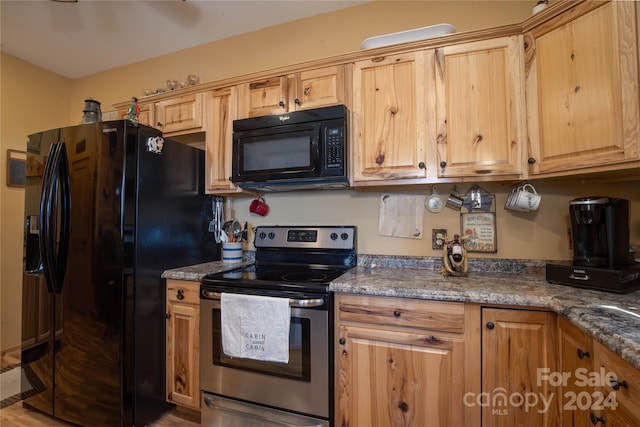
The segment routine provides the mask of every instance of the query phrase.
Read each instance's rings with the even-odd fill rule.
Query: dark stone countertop
[[[469,277],[445,277],[440,274],[441,258],[414,258],[387,256],[358,255],[358,266],[332,282],[330,288],[334,292],[460,302],[545,308],[565,317],[635,367],[640,369],[640,290],[625,295],[551,284],[544,279],[544,261],[471,259]],[[226,264],[218,261],[168,270],[161,277],[168,279],[199,281],[208,273],[230,270],[253,262],[250,252],[242,264]]]

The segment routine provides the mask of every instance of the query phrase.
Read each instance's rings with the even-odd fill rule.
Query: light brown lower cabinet
[[[555,313],[541,311],[501,308],[482,308],[482,397],[477,403],[482,406],[482,426],[510,427],[517,426],[532,426],[541,427],[558,425],[558,387],[544,377],[557,372],[556,351],[557,347]]]
[[[592,425],[601,425],[605,427],[616,426],[623,426],[636,427],[640,425],[640,371],[598,342],[594,340],[594,377],[597,381],[596,391],[591,402],[592,408],[590,415]]]
[[[196,281],[166,280],[166,315],[167,319],[166,338],[166,375],[167,379],[166,390],[166,400],[181,406],[196,409],[200,409],[199,360],[199,308],[200,302],[199,293],[200,283]]]
[[[479,392],[479,369],[473,368],[478,362],[478,347],[472,343],[467,343],[464,337],[474,333],[478,337],[477,322],[465,322],[474,312],[479,319],[479,311],[462,303],[338,294],[336,298],[336,426],[373,427],[476,426],[480,425],[480,407],[464,405],[464,391]],[[474,324],[476,331],[469,330]]]

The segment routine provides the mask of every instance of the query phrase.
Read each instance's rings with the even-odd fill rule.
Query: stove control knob
[[[338,236],[337,233],[334,232],[330,234],[330,236],[331,240],[335,240],[333,241],[337,240]]]
[[[273,232],[269,232],[268,236],[269,238],[269,239],[273,240],[275,237],[275,233]]]
[[[345,232],[341,234],[341,239],[346,241],[349,237],[348,233]]]
[[[264,232],[260,232],[259,234],[259,238],[261,239],[265,239],[266,235],[266,233]]]

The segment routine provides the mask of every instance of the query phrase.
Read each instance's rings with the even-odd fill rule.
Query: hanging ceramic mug
[[[263,197],[258,197],[252,201],[250,205],[250,212],[261,216],[265,216],[267,215],[269,211],[269,207],[266,203]]]
[[[514,188],[509,195],[505,204],[506,209],[523,212],[531,212],[537,210],[541,201],[541,197],[537,192],[534,186],[530,184],[524,184],[524,185]]]

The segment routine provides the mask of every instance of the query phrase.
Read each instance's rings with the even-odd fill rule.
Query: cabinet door
[[[154,115],[155,111],[154,104],[150,103],[139,103],[140,111],[138,118],[138,122],[141,124],[150,126],[155,127]],[[118,115],[120,119],[128,119],[129,111],[128,107],[118,110]]]
[[[353,180],[355,185],[373,181],[405,179],[426,178],[426,139],[428,124],[433,122],[427,112],[426,102],[427,82],[425,76],[425,63],[433,63],[433,50],[428,50],[378,57],[356,62],[354,68],[353,84],[352,137]]]
[[[200,405],[199,362],[199,282],[174,281],[170,280],[167,283],[167,352],[166,357],[167,381],[166,400],[183,406],[199,409]]]
[[[594,342],[594,356],[595,372],[604,376],[599,378],[597,390],[604,399],[600,404],[601,408],[593,407],[593,412],[603,418],[602,423],[606,426],[612,425],[617,426],[636,426],[640,425],[640,388],[640,371],[600,343]]]
[[[625,167],[625,163],[640,160],[640,122],[638,84],[638,48],[635,11],[636,3],[622,1],[608,3],[569,22],[562,17],[533,30],[528,45],[527,56],[530,60],[527,77],[527,103],[530,146],[530,173],[535,174],[557,173],[565,171],[578,172],[608,170]],[[575,8],[574,14],[579,14],[581,7],[590,7],[590,2]]]
[[[168,135],[202,130],[203,117],[202,110],[202,93],[186,95],[160,101],[155,104],[155,126],[163,132],[163,134]]]
[[[278,76],[239,85],[239,102],[238,115],[240,119],[245,118],[284,113],[289,111],[287,91],[288,91],[288,80],[286,76]]]
[[[592,397],[593,389],[584,379],[593,371],[593,353],[591,337],[562,317],[558,317],[558,333],[559,343],[558,350],[559,372],[569,374],[565,379],[561,380],[559,396],[561,400],[560,412],[561,418],[561,426],[568,427],[591,426],[590,409],[584,400],[584,396],[589,396],[589,401]]]
[[[290,76],[290,81],[294,80],[290,88],[293,99],[289,100],[290,109],[301,110],[305,109],[316,108],[346,103],[346,82],[348,65],[340,65],[305,71]]]
[[[554,313],[525,310],[482,308],[482,391],[485,395],[482,410],[482,426],[557,426],[558,410],[557,387],[551,386],[550,381],[542,380],[544,372],[552,373],[556,372],[556,329]]]
[[[336,425],[347,427],[374,426],[396,427],[405,426],[445,426],[464,425],[464,407],[463,403],[464,380],[461,367],[464,362],[464,347],[462,335],[426,334],[352,326],[341,326],[338,333],[343,343],[339,348],[337,392],[339,396]]]
[[[520,175],[523,165],[523,153],[526,137],[523,54],[522,39],[520,35],[438,48],[436,52],[436,102],[437,134],[435,140],[438,151],[438,176],[443,177],[490,175]]]
[[[206,155],[205,159],[206,167],[206,192],[219,194],[239,191],[237,187],[230,181],[232,164],[232,123],[235,117],[236,105],[236,87],[210,91],[204,95],[206,99]]]

